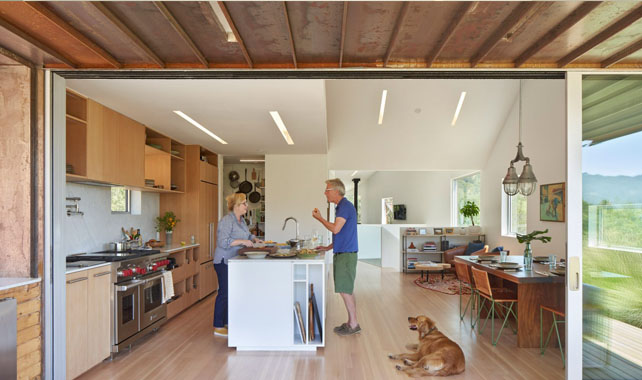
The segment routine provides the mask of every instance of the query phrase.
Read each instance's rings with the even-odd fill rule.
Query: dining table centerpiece
[[[524,258],[524,270],[528,271],[532,270],[532,264],[533,258],[531,244],[532,240],[538,240],[547,243],[551,241],[551,236],[545,236],[544,234],[548,233],[548,229],[544,230],[545,231],[537,230],[533,231],[528,234],[521,234],[517,233],[516,237],[519,243],[525,243]]]
[[[166,246],[171,246],[172,242],[173,230],[177,223],[180,221],[172,211],[166,211],[165,214],[156,218],[156,230],[159,232],[164,230],[165,234]]]

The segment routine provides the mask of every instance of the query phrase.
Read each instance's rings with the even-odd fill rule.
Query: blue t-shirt
[[[335,211],[335,222],[337,217],[345,218],[346,222],[338,234],[333,234],[333,249],[334,253],[354,252],[358,252],[357,220],[356,210],[353,204],[344,197],[337,205]]]

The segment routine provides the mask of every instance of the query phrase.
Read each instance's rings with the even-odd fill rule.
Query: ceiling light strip
[[[241,162],[252,163],[265,162],[265,159],[240,159],[239,161]]]
[[[451,126],[455,126],[456,123],[460,113],[464,100],[466,96],[466,92],[464,91],[463,91],[460,96],[459,100],[453,119],[451,123]]]
[[[354,177],[358,172],[358,170],[355,170],[351,175],[351,177]]]
[[[294,143],[287,129],[278,112],[279,111],[270,111],[270,115],[271,115],[275,123],[286,141],[288,145],[294,145]]]
[[[214,139],[218,141],[222,144],[228,144],[228,143],[203,126],[181,111],[175,110],[173,112],[201,130],[202,131],[207,134]]]
[[[387,97],[387,90],[383,90],[382,95],[380,109],[378,123],[380,125],[382,124],[384,115],[386,99]]]

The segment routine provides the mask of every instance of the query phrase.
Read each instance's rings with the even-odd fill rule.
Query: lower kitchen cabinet
[[[199,288],[199,298],[202,299],[218,289],[218,281],[216,273],[212,261],[210,261],[200,265],[200,270],[199,279],[200,283]]]
[[[83,373],[109,356],[111,349],[110,311],[111,273],[109,265],[77,272],[67,275],[66,280],[66,332],[67,342],[66,347],[67,379],[72,379]]]

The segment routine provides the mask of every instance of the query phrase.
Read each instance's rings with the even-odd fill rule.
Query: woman
[[[228,268],[227,261],[231,258],[237,256],[239,249],[243,247],[252,247],[253,243],[259,243],[263,242],[249,232],[246,222],[240,217],[247,212],[248,206],[245,193],[236,193],[226,197],[229,213],[219,221],[217,231],[217,244],[213,261],[219,284],[219,288],[215,303],[214,318],[213,324],[214,328],[214,334],[220,336],[228,336],[228,331],[227,327],[228,317]]]

